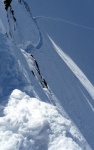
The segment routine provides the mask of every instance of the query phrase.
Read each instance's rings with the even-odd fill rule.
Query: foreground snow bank
[[[0,117],[0,150],[83,150],[87,150],[91,149],[87,146],[87,144],[83,138],[76,130],[71,123],[71,121],[67,119],[60,115],[55,107],[49,104],[42,102],[35,98],[30,98],[29,96],[22,92],[18,90],[14,90],[10,96],[8,104],[5,108],[4,111],[4,117]]]

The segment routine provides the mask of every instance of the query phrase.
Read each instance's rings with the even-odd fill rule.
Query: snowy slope
[[[17,22],[14,22],[13,14],[12,14],[10,8],[7,12],[5,9],[4,3],[5,2],[1,1],[0,10],[0,54],[0,99],[1,97],[3,98],[6,96],[10,95],[11,91],[16,88],[20,89],[26,92],[30,95],[34,95],[39,98],[42,95],[47,101],[47,98],[44,93],[43,89],[41,89],[39,85],[36,81],[20,49],[18,48],[21,47],[28,47],[29,44],[31,48],[34,45],[34,42],[37,43],[36,41],[40,40],[39,39],[39,32],[37,28],[36,30],[36,26],[33,20],[28,12],[26,14],[25,10],[26,10],[24,5],[19,3],[18,1],[12,1],[15,3],[12,3],[12,10],[14,6],[16,8],[14,5],[17,5],[17,8],[14,14],[15,14],[15,18],[17,18]],[[23,9],[24,16],[23,21],[20,18],[22,17],[19,15],[22,11]],[[39,89],[35,92],[34,88],[37,89]],[[29,27],[25,28],[27,25],[28,23]],[[25,25],[24,20],[26,20],[26,24]],[[24,34],[22,36],[21,32],[22,33]],[[30,32],[30,36],[28,35]],[[21,29],[18,28],[21,27]],[[38,36],[35,35],[38,34]],[[22,10],[17,10],[20,9]],[[32,26],[29,25],[31,24]],[[21,36],[21,41],[20,39]],[[33,45],[32,44],[33,41]]]
[[[87,77],[85,75],[80,69],[72,60],[71,58],[62,51],[63,50],[59,48],[50,37],[49,38],[53,45],[55,49],[58,54],[62,59],[68,66],[75,75],[85,88],[88,92],[92,98],[93,100],[94,98],[94,87]]]
[[[85,150],[94,149],[94,122],[91,120],[94,120],[94,97],[93,86],[78,66],[73,62],[71,58],[66,55],[55,43],[50,36],[50,41],[46,34],[41,30],[36,18],[33,18],[31,10],[31,0],[24,1],[24,0],[19,1],[15,0],[12,0],[11,7],[9,6],[7,12],[4,5],[3,0],[1,0],[0,11],[0,78],[0,95],[1,101],[0,110],[1,114],[0,123],[0,131],[2,136],[0,136],[0,149],[5,150],[18,150],[23,149],[48,150],[46,149],[53,150],[53,149],[60,150],[64,149],[73,150]],[[6,143],[4,148],[2,147],[3,143]],[[88,85],[91,87],[88,90]],[[15,141],[12,144],[12,139]],[[31,98],[28,96],[34,97],[36,98]],[[90,147],[86,144],[89,143]],[[29,96],[25,94],[26,92]]]
[[[87,144],[83,138],[73,126],[71,123],[71,121],[65,118],[58,113],[57,108],[51,105],[44,102],[42,102],[35,98],[30,98],[29,96],[22,92],[18,90],[14,90],[10,96],[8,103],[4,110],[4,117],[0,117],[0,150],[21,150],[19,149],[26,150],[32,150],[30,149],[37,150],[65,150],[90,150],[90,149]]]
[[[59,102],[64,109],[75,124],[84,136],[85,138],[94,149],[93,141],[94,143],[94,133],[91,131],[94,130],[94,122],[91,120],[94,120],[94,101],[93,99],[81,83],[76,77],[65,63],[59,56],[55,50],[52,44],[46,36],[44,34],[44,43],[39,52],[38,50],[38,53],[35,51],[32,52],[36,59],[39,65],[41,72],[41,73],[45,78],[50,88],[53,92],[59,101]],[[81,81],[84,79],[79,75]],[[91,86],[92,88],[92,96],[93,94],[93,86]],[[88,85],[88,82],[84,81],[86,82],[86,85]],[[77,72],[78,70],[76,66]]]
[[[34,81],[32,73],[30,71],[26,61],[25,61],[24,57],[19,49],[7,39],[5,35],[1,33],[0,36],[0,97],[4,98],[4,96],[8,96],[11,92],[13,89],[17,88],[22,89],[28,92],[30,93],[28,94],[34,95],[34,92],[31,91],[31,88],[33,91],[33,83],[35,88],[35,86],[38,86],[38,90],[39,88],[38,84]],[[39,89],[40,93],[42,92]],[[32,82],[32,86],[31,84]],[[37,95],[36,93],[35,95]]]

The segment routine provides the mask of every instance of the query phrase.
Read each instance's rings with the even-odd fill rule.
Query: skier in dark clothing
[[[10,11],[12,15],[15,22],[16,22],[16,18],[14,16],[14,11],[11,6],[11,4],[12,0],[4,0],[5,7],[6,11],[7,11],[10,6]]]
[[[12,0],[6,0],[4,2],[6,11],[8,10],[8,6],[9,8]]]

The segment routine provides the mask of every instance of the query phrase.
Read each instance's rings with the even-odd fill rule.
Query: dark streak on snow
[[[12,8],[11,4],[12,0],[4,0],[5,9],[7,12],[7,17],[9,25],[9,29],[11,25],[10,24],[10,20],[9,13],[10,13],[14,23],[14,29],[15,31],[15,27],[16,19],[14,14],[14,10]],[[8,38],[13,36],[12,35],[11,30],[10,29],[9,31],[9,35],[7,32],[6,34]]]
[[[4,1],[5,6],[6,12],[11,5],[11,1],[13,0],[4,0]]]
[[[16,22],[16,19],[14,15],[14,10],[12,8],[11,4],[12,0],[5,0],[4,2],[6,11],[8,11],[9,7],[10,9],[10,11],[12,15],[14,21]]]
[[[34,68],[37,73],[37,74],[33,71],[35,70],[31,70],[32,74],[36,77],[36,80],[37,78],[43,88],[49,89],[48,88],[48,86],[46,81],[43,77],[40,72],[39,66],[33,55],[31,53],[31,57],[34,63]],[[38,76],[39,76],[39,77],[38,78]]]

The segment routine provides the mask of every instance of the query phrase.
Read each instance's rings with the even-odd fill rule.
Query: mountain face
[[[43,18],[42,16],[38,16],[34,17],[32,13],[32,1],[28,0],[0,0],[0,150],[93,150],[94,148],[94,91],[94,87],[85,74],[77,64],[72,59],[53,39],[48,32],[43,30],[42,27],[45,23],[39,21],[39,18]],[[48,26],[50,28],[48,20]]]

